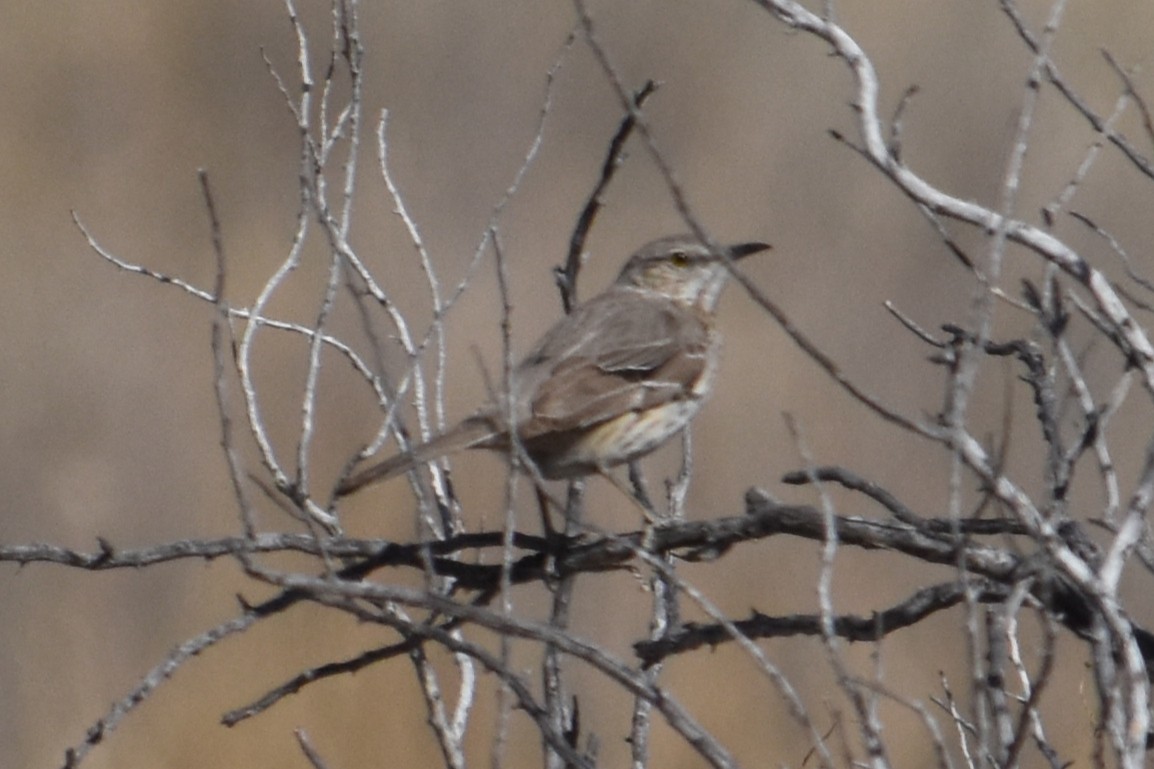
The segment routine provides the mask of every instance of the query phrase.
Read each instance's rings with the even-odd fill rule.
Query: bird
[[[716,327],[715,310],[730,273],[727,263],[771,248],[764,242],[744,242],[715,251],[694,235],[677,235],[651,241],[632,254],[608,289],[577,306],[548,330],[510,374],[511,395],[489,403],[447,431],[345,478],[336,487],[335,496],[344,497],[372,484],[403,474],[420,465],[466,449],[479,448],[508,452],[519,445],[542,477],[549,480],[572,479],[599,473],[648,454],[685,429],[712,392],[720,358],[721,337]]]

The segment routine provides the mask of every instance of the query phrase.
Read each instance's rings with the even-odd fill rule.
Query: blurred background
[[[296,83],[296,37],[279,2],[7,2],[0,26],[0,201],[0,545],[43,541],[92,551],[99,535],[121,549],[240,530],[219,441],[209,342],[212,308],[167,285],[118,270],[88,249],[70,210],[117,256],[209,288],[215,267],[196,169],[207,168],[223,225],[232,303],[248,305],[290,248],[298,202],[297,131],[261,55],[291,84]],[[973,282],[910,203],[828,130],[855,137],[848,72],[816,39],[793,33],[755,5],[731,0],[591,2],[601,39],[632,88],[651,78],[663,84],[645,111],[699,218],[720,240],[769,240],[775,250],[745,263],[746,272],[856,381],[911,416],[940,409],[943,375],[881,306],[889,299],[927,329],[965,320]],[[447,287],[461,281],[492,212],[527,152],[539,118],[547,75],[576,19],[569,2],[370,2],[361,11],[368,123],[351,241],[422,334],[432,315],[414,255],[377,173],[372,132],[387,107],[390,167]],[[384,634],[303,606],[195,658],[86,760],[87,767],[305,766],[290,731],[303,726],[334,769],[436,759],[409,665],[401,661],[312,687],[251,722],[226,730],[218,718],[299,671],[388,641]],[[254,601],[269,594],[227,562],[172,564],[137,573],[91,573],[44,565],[0,567],[0,766],[48,767],[177,643],[236,614],[236,592]],[[793,413],[816,462],[845,465],[883,484],[924,515],[943,515],[949,457],[886,426],[836,389],[736,287],[720,310],[728,347],[715,398],[694,425],[696,473],[688,514],[700,518],[740,513],[743,491],[756,484],[790,501],[813,502],[812,493],[780,485],[781,474],[803,465],[782,414]],[[996,3],[842,0],[837,16],[872,56],[882,81],[882,114],[890,115],[908,86],[921,89],[905,113],[904,158],[929,181],[956,195],[995,206],[1031,58]],[[540,156],[502,218],[515,348],[521,352],[561,310],[551,279],[622,111],[588,49],[578,40],[557,75]],[[808,749],[771,689],[732,648],[694,662],[673,662],[665,680],[748,764],[800,766]],[[1122,87],[1099,53],[1107,47],[1149,95],[1154,8],[1148,3],[1070,4],[1053,52],[1062,74],[1100,115],[1109,115]],[[774,538],[685,573],[733,615],[816,611],[817,546]],[[590,236],[581,294],[599,291],[638,244],[684,227],[647,153],[635,142]],[[493,372],[500,371],[500,305],[491,255],[445,324],[449,337],[448,418],[466,415],[486,393],[472,348]],[[1090,127],[1047,87],[1034,124],[1017,214],[1032,222],[1072,175],[1094,137]],[[1148,275],[1154,188],[1107,149],[1073,203],[1111,230]],[[313,484],[322,488],[377,426],[372,394],[334,363],[324,379]],[[965,682],[956,614],[886,640],[881,656],[889,684],[914,699],[937,693],[939,669]],[[593,577],[579,591],[573,627],[623,653],[645,631],[647,598],[631,575]],[[948,573],[881,556],[843,552],[837,575],[837,608],[865,615]],[[298,427],[303,343],[271,333],[257,353],[269,428],[288,461]],[[574,665],[584,731],[598,734],[606,766],[625,763],[628,699]],[[378,487],[345,505],[345,525],[357,536],[411,537],[413,503],[403,482]],[[1065,640],[1058,663],[1070,666],[1064,709],[1051,714],[1056,746],[1084,760],[1094,715],[1078,642]],[[822,655],[805,639],[764,643],[826,725],[839,705]],[[456,460],[454,478],[473,530],[500,525],[500,459],[479,455]],[[316,316],[328,258],[316,242],[271,311],[307,323]],[[1152,422],[1140,392],[1111,435],[1125,491],[1136,475]],[[1036,490],[1042,470],[1026,392],[1014,396],[1011,473]],[[987,368],[974,409],[975,434],[998,434],[1016,369]],[[607,529],[635,529],[637,513],[611,491],[594,487],[589,516]],[[327,4],[300,0],[317,74],[323,72],[330,36]],[[1065,218],[1055,231],[1113,273],[1119,266],[1100,242]],[[656,765],[699,766],[676,739],[659,739]],[[514,730],[509,758],[534,766],[540,748],[528,730]],[[1036,258],[1012,249],[1005,285],[1042,273]],[[1104,387],[1116,380],[1122,362],[1103,346],[1089,360]],[[888,732],[917,762],[929,754],[924,730]],[[1130,609],[1141,624],[1154,625],[1154,605],[1136,580]],[[1001,306],[997,333],[1022,333],[1029,319]],[[1078,501],[1093,518],[1103,503],[1091,473]],[[678,458],[667,451],[649,465],[655,489]],[[844,514],[880,515],[857,498],[837,497]],[[1119,125],[1147,153],[1133,108]],[[1022,12],[1040,30],[1047,5],[1029,2]],[[292,526],[270,508],[260,522],[268,531]],[[982,240],[958,227],[959,241],[981,255]],[[539,615],[542,596],[526,592],[521,606]],[[485,730],[479,724],[472,747],[486,760]]]

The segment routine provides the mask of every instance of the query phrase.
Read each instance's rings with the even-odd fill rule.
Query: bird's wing
[[[594,299],[554,326],[519,368],[523,384],[532,390],[529,412],[519,418],[519,431],[524,441],[542,433],[586,428],[631,411],[638,411],[692,396],[692,388],[708,367],[709,329],[692,310],[638,296],[627,302]]]

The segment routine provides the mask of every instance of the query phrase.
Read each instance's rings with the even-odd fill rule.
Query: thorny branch
[[[838,641],[875,643],[959,605],[974,631],[979,607],[988,605],[982,651],[974,646],[974,671],[995,677],[970,721],[947,688],[948,712],[968,764],[1018,762],[1030,736],[1053,766],[1059,762],[1043,731],[1038,706],[1054,668],[1053,633],[1061,627],[1089,643],[1101,701],[1099,720],[1122,766],[1140,767],[1148,737],[1148,676],[1154,657],[1154,637],[1130,618],[1117,593],[1126,564],[1148,537],[1147,513],[1154,500],[1154,442],[1128,500],[1123,501],[1106,436],[1107,419],[1119,409],[1135,376],[1154,397],[1154,345],[1127,305],[1127,292],[1050,230],[1094,162],[1103,141],[1118,149],[1139,172],[1154,178],[1153,166],[1114,126],[1125,105],[1136,103],[1148,135],[1154,127],[1133,75],[1107,53],[1105,57],[1125,89],[1111,117],[1102,119],[1070,87],[1049,55],[1064,4],[1058,0],[1042,35],[1033,34],[1011,0],[1001,2],[1006,15],[1034,58],[998,207],[951,196],[907,166],[901,148],[912,87],[887,128],[878,111],[879,76],[868,55],[830,11],[820,16],[792,0],[756,0],[787,26],[825,41],[852,76],[858,140],[838,135],[915,203],[975,277],[975,311],[965,324],[946,324],[940,341],[894,309],[903,325],[934,350],[931,362],[947,371],[949,409],[927,419],[910,416],[867,393],[748,277],[733,271],[752,297],[814,363],[861,405],[900,430],[943,447],[956,458],[954,492],[935,515],[922,515],[883,485],[840,467],[815,465],[785,476],[785,483],[815,485],[823,501],[822,509],[779,503],[753,488],[740,515],[669,523],[639,532],[608,534],[574,526],[562,535],[536,536],[512,530],[512,478],[503,531],[466,533],[445,476],[435,470],[434,516],[421,495],[422,536],[402,542],[345,538],[331,505],[316,503],[310,470],[323,354],[334,350],[361,376],[385,412],[379,430],[357,458],[376,452],[391,433],[404,443],[408,433],[396,419],[402,398],[412,397],[423,436],[443,425],[445,319],[490,246],[501,255],[500,218],[542,148],[556,74],[575,37],[571,33],[550,73],[534,139],[507,192],[494,208],[465,278],[447,294],[387,161],[384,111],[377,132],[381,177],[421,261],[435,318],[425,335],[413,334],[386,289],[350,243],[362,109],[362,55],[355,0],[334,2],[332,51],[325,77],[314,76],[306,31],[291,0],[286,1],[299,52],[294,90],[269,65],[300,135],[300,204],[290,251],[248,308],[225,300],[226,263],[218,213],[203,179],[218,267],[216,285],[208,291],[113,256],[73,217],[93,251],[119,268],[174,286],[217,309],[213,338],[222,432],[240,510],[242,536],[119,549],[102,538],[91,553],[48,544],[0,545],[0,562],[56,564],[86,570],[136,569],[182,560],[236,559],[251,578],[280,592],[177,646],[68,751],[64,764],[74,766],[186,661],[253,625],[309,602],[390,629],[401,638],[340,661],[309,668],[223,718],[229,726],[260,713],[316,682],[404,656],[412,660],[446,767],[465,766],[463,746],[475,692],[474,665],[499,679],[510,704],[534,723],[554,765],[593,767],[596,750],[578,750],[579,722],[564,694],[561,656],[580,661],[637,698],[639,713],[655,712],[712,767],[736,767],[735,755],[654,674],[652,667],[671,657],[734,641],[761,663],[755,639],[802,635],[825,643],[843,691],[854,700],[872,767],[890,763],[875,716],[881,681],[862,682],[842,667]],[[935,565],[946,571],[939,581],[869,613],[836,613],[823,583],[821,613],[770,616],[754,607],[744,620],[725,617],[699,588],[672,571],[674,561],[723,565],[738,547],[771,548],[774,536],[821,543],[824,580],[844,548]],[[650,569],[665,595],[659,632],[632,645],[636,659],[619,658],[573,631],[564,605],[544,624],[527,619],[512,601],[510,587],[536,584],[551,589],[575,576]],[[994,356],[1014,359],[1032,396],[1045,476],[1043,492],[1033,494],[1007,473],[1000,455],[970,433],[965,395],[978,367]],[[1047,82],[1101,135],[1040,226],[1014,217],[1034,101]],[[575,300],[582,245],[632,132],[638,131],[689,229],[710,241],[660,148],[659,131],[639,109],[656,86],[630,92],[599,37],[587,5],[576,0],[577,25],[626,111],[557,276],[567,310]],[[259,331],[287,330],[308,342],[308,365],[296,450],[288,464],[270,437],[252,370]],[[224,382],[229,361],[240,383],[247,425],[267,479],[260,479],[309,530],[303,534],[258,532],[244,491]],[[1015,307],[1031,314],[1037,327],[1032,339],[993,339],[993,297],[1010,300],[998,282],[1005,239],[1028,249],[1048,265],[1045,281],[1025,284]],[[311,326],[281,321],[266,315],[273,298],[302,261],[305,243],[317,226],[329,250],[327,289]],[[367,337],[381,347],[368,319],[374,310],[387,316],[411,364],[400,376],[385,376],[378,348],[369,362],[327,328],[343,285],[361,308]],[[1128,367],[1107,398],[1096,398],[1069,337],[1072,305]],[[1108,544],[1096,543],[1067,509],[1076,472],[1092,449],[1107,488]],[[536,694],[504,645],[516,637],[549,649],[545,697]],[[1048,635],[1037,672],[1029,673],[1018,644],[1018,612],[1036,610]],[[990,236],[988,264],[963,255],[944,224],[948,220],[974,226]],[[822,484],[835,484],[880,506],[884,519],[838,513]],[[447,707],[438,674],[425,656],[426,646],[451,652],[459,686],[456,707]],[[995,517],[965,517],[958,508],[962,477],[978,482]],[[291,552],[315,557],[316,573],[271,571],[260,556]],[[678,622],[677,598],[684,593],[706,609],[710,622]],[[1110,242],[1136,283],[1143,288],[1120,242],[1083,214],[1067,211]],[[334,116],[336,62],[342,62],[352,95]],[[942,766],[950,763],[935,721],[921,708]],[[327,174],[343,147],[338,197],[331,199]],[[1022,683],[1017,712],[1003,674],[1012,666]],[[465,630],[497,635],[501,655],[464,635]],[[297,739],[314,767],[323,763],[302,730]],[[819,738],[814,748],[823,767],[832,765],[829,747]],[[1062,410],[1073,399],[1080,419],[1073,432]],[[421,359],[431,346],[434,359],[431,389]],[[633,754],[643,766],[649,755],[642,745]],[[244,324],[234,349],[232,323]],[[500,757],[504,726],[494,740]]]

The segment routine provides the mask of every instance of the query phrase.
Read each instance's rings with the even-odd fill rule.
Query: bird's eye
[[[670,260],[673,265],[680,268],[688,266],[690,260],[686,253],[681,251],[675,251],[670,256]]]

